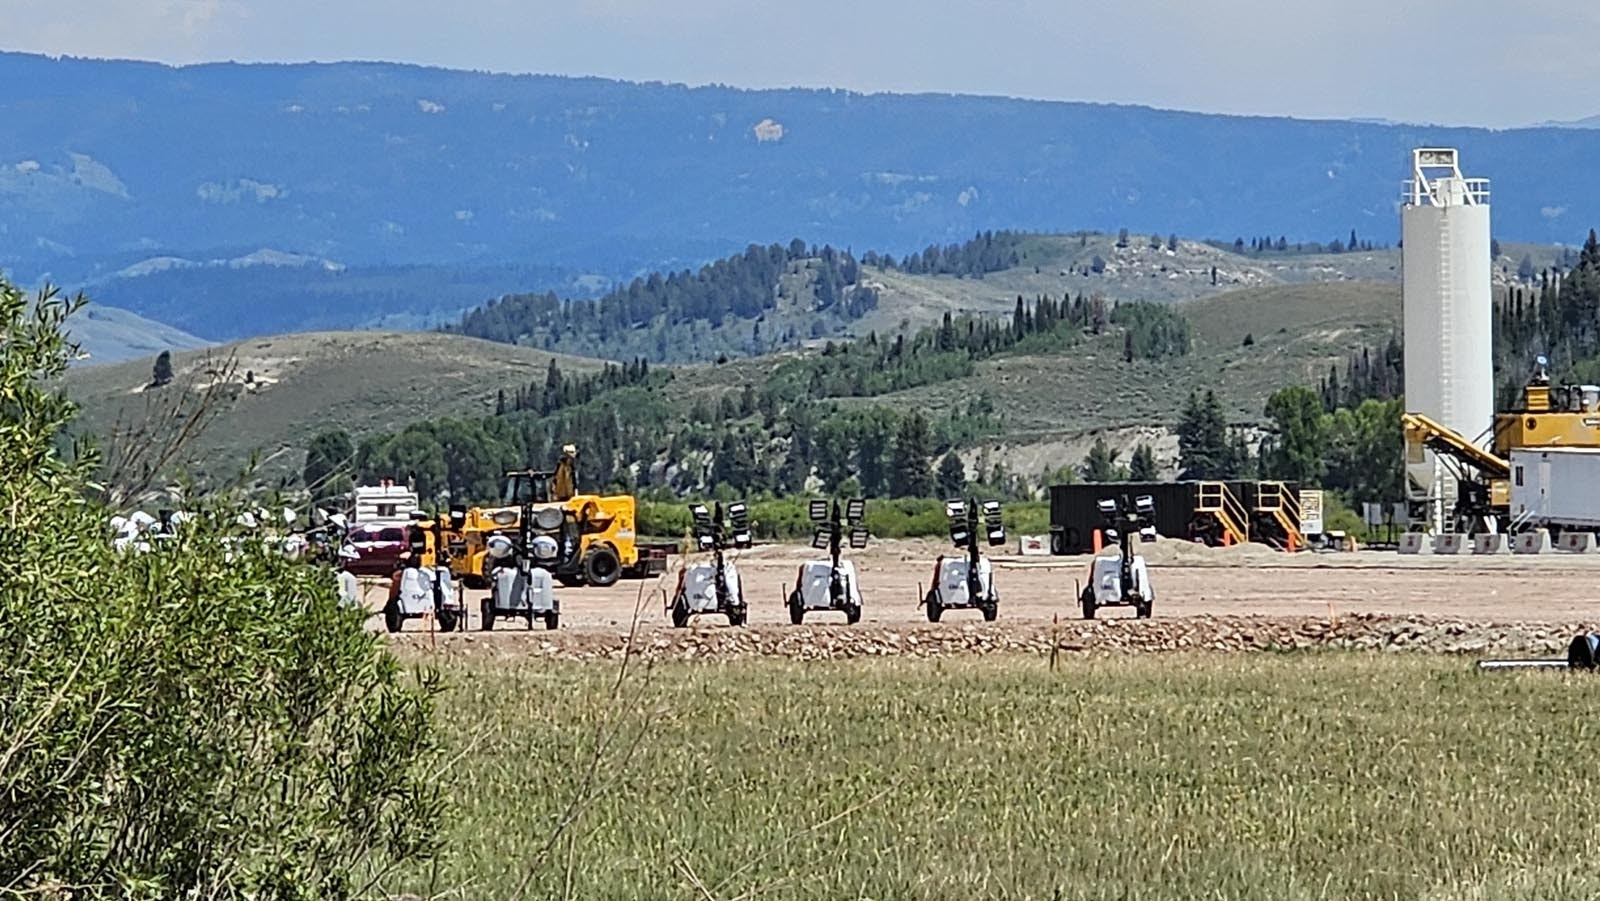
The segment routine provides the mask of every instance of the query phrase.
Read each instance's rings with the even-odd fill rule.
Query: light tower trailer
[[[986,621],[995,621],[998,613],[999,593],[994,583],[992,562],[982,555],[978,536],[980,507],[974,500],[958,500],[947,501],[946,509],[952,543],[966,552],[963,557],[941,556],[937,559],[933,582],[922,600],[929,622],[939,622],[945,610],[977,608]],[[1000,504],[996,501],[987,501],[981,505],[983,524],[989,546],[999,546],[1005,543]]]
[[[466,612],[459,589],[453,580],[442,534],[442,524],[439,520],[425,521],[418,520],[409,527],[410,548],[409,556],[400,574],[398,592],[384,607],[385,627],[391,633],[400,632],[405,620],[433,615],[441,632],[452,632],[460,625],[465,628]]]
[[[1143,540],[1156,541],[1154,500],[1149,495],[1141,495],[1130,504],[1126,497],[1100,499],[1096,505],[1107,524],[1106,536],[1117,543],[1116,556],[1098,555],[1091,561],[1088,585],[1082,586],[1079,597],[1084,619],[1093,619],[1099,607],[1133,606],[1137,618],[1150,618],[1156,597],[1155,587],[1150,579],[1145,559],[1132,551],[1133,536],[1137,534]]]
[[[864,549],[870,536],[863,524],[865,504],[864,499],[851,499],[841,508],[841,503],[818,499],[811,501],[809,511],[815,527],[813,545],[816,549],[829,551],[830,559],[807,561],[800,566],[795,587],[789,594],[787,602],[791,623],[801,625],[807,612],[838,611],[845,613],[847,624],[856,624],[860,619],[863,602],[853,562],[840,556],[847,532],[850,548]]]
[[[720,501],[711,510],[701,503],[691,507],[697,544],[700,550],[712,552],[712,560],[686,566],[680,573],[676,591],[668,608],[674,628],[683,628],[693,616],[711,614],[725,615],[730,626],[743,626],[747,619],[747,608],[737,567],[725,558],[725,550],[749,548],[752,544],[748,506],[741,501],[729,504],[725,511]]]
[[[560,508],[546,507],[535,510],[531,503],[524,505],[520,515],[517,539],[498,534],[490,536],[485,542],[488,555],[497,561],[490,580],[490,593],[481,602],[482,629],[491,631],[497,618],[523,617],[530,630],[536,618],[542,620],[547,630],[555,630],[559,626],[560,608],[554,589],[554,569],[561,557],[561,543],[557,538],[571,513]]]

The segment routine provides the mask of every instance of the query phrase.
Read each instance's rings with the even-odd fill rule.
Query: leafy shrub
[[[287,558],[242,534],[231,511],[217,504],[144,553],[115,551],[105,534],[106,513],[89,498],[96,455],[84,451],[67,460],[55,450],[74,411],[70,401],[41,387],[61,374],[73,349],[63,338],[63,322],[75,307],[44,293],[31,308],[19,291],[0,281],[0,505],[9,517],[0,539],[0,785],[0,868],[10,892],[65,897],[345,898],[373,894],[391,866],[429,855],[442,808],[425,768],[432,750],[433,676],[411,677],[363,625],[363,616],[339,608],[332,573]]]

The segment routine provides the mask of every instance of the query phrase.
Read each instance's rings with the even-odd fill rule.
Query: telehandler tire
[[[620,579],[622,570],[619,557],[615,549],[609,546],[600,546],[591,550],[584,559],[583,568],[584,579],[587,584],[598,587],[607,587],[613,585]]]

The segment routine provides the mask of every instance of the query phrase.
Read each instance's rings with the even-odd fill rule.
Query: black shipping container
[[[1141,495],[1149,495],[1156,504],[1155,523],[1157,532],[1164,538],[1220,544],[1222,538],[1220,525],[1213,514],[1197,512],[1200,481],[1152,483],[1085,483],[1052,486],[1050,490],[1051,514],[1051,553],[1061,555],[1093,553],[1094,531],[1105,526],[1096,504],[1102,498],[1125,496],[1131,501]],[[1243,507],[1249,520],[1252,539],[1281,540],[1281,531],[1269,514],[1255,513],[1260,491],[1260,482],[1238,480],[1226,482],[1227,487]],[[1287,482],[1286,488],[1292,498],[1297,495],[1298,485]]]

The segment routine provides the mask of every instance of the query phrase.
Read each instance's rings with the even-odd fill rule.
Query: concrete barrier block
[[[1551,542],[1548,530],[1544,529],[1537,529],[1514,535],[1513,552],[1519,554],[1534,554],[1543,553],[1551,550]]]
[[[1442,533],[1434,536],[1433,549],[1435,554],[1461,554],[1465,546],[1465,536],[1458,533]]]
[[[1406,532],[1401,535],[1397,549],[1400,554],[1412,555],[1431,554],[1433,550],[1433,545],[1426,533],[1416,532]]]
[[[1509,554],[1511,550],[1509,536],[1503,533],[1485,533],[1474,536],[1472,553],[1476,555],[1498,555]]]
[[[1594,533],[1588,532],[1569,532],[1561,533],[1558,546],[1561,551],[1572,553],[1593,553],[1596,548],[1596,537]]]

